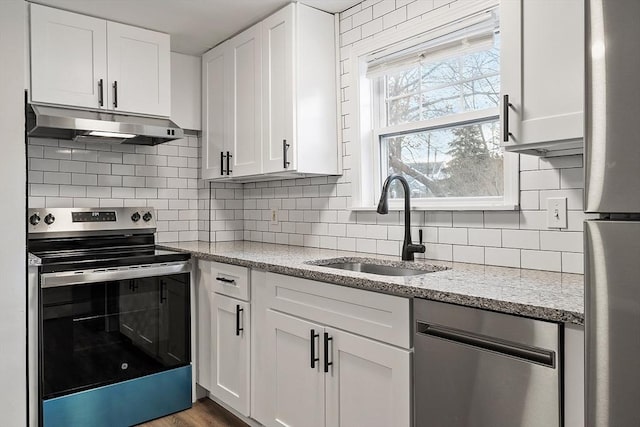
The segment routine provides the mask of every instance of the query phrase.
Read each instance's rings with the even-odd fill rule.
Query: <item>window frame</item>
[[[386,111],[384,78],[367,79],[366,75],[367,65],[371,58],[381,52],[392,54],[469,26],[469,21],[497,7],[498,3],[494,0],[478,1],[474,6],[461,9],[450,8],[392,34],[380,39],[373,38],[353,44],[349,51],[352,92],[355,96],[348,113],[353,116],[351,137],[352,151],[352,210],[374,210],[382,187],[381,162],[381,137],[396,134],[409,133],[413,131],[436,129],[500,117],[499,107],[459,113],[443,117],[389,126],[382,126],[386,121]],[[411,199],[412,209],[417,210],[515,210],[519,208],[519,154],[504,151],[504,195],[500,197],[456,197]],[[389,200],[389,208],[393,210],[403,210],[403,200]]]

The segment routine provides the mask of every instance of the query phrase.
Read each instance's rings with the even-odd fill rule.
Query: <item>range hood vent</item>
[[[82,141],[86,140],[127,144],[148,145],[155,145],[183,138],[185,132],[169,119],[134,116],[110,112],[98,112],[31,104],[26,104],[28,136]]]

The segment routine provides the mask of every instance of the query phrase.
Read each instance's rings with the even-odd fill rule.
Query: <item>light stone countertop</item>
[[[422,263],[450,267],[450,269],[416,276],[405,277],[383,276],[336,269],[306,263],[324,259],[357,257],[399,262],[399,257],[392,257],[350,252],[293,246],[240,241],[215,243],[201,242],[181,242],[158,244],[159,247],[191,253],[196,258],[248,267],[298,277],[400,296],[423,298],[557,322],[584,324],[584,287],[582,275],[429,260],[418,260],[413,264],[417,267]]]
[[[31,267],[36,267],[41,265],[41,259],[33,254],[32,253],[28,253],[28,266]]]

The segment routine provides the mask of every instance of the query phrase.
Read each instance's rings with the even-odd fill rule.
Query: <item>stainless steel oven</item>
[[[190,307],[191,263],[188,254],[156,249],[153,235],[155,224],[153,210],[128,209],[76,209],[32,211],[29,216],[56,218],[45,228],[40,221],[30,221],[33,230],[30,234],[29,249],[42,259],[39,292],[39,370],[42,424],[46,426],[128,426],[191,407],[192,398]],[[57,218],[67,218],[56,226]]]

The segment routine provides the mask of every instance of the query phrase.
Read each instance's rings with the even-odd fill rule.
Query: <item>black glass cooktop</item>
[[[112,268],[133,265],[139,265],[180,261],[184,261],[190,258],[190,254],[169,250],[157,249],[153,243],[153,238],[142,236],[130,237],[110,236],[90,239],[54,239],[29,241],[29,251],[40,258],[42,262],[41,273],[64,271],[85,270],[100,268]]]

